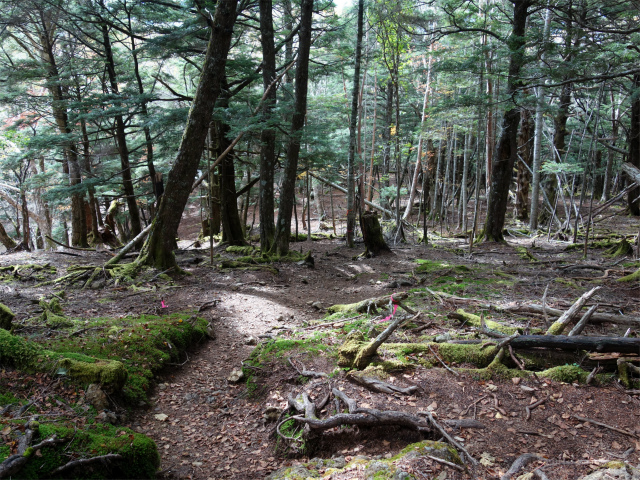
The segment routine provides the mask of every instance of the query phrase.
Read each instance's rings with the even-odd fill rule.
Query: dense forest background
[[[620,168],[625,161],[640,167],[640,34],[638,1],[544,0],[436,0],[419,2],[368,0],[339,12],[330,0],[223,1],[133,0],[1,0],[0,18],[0,144],[0,240],[5,249],[45,249],[57,242],[78,247],[104,242],[115,246],[134,238],[155,218],[168,180],[171,195],[178,190],[202,208],[204,234],[220,235],[231,244],[243,244],[251,225],[259,225],[261,249],[287,253],[294,197],[304,208],[294,216],[336,217],[330,205],[320,201],[329,183],[346,188],[346,241],[353,242],[356,212],[373,207],[389,221],[397,239],[410,227],[424,236],[427,224],[461,230],[472,237],[501,240],[505,220],[515,217],[531,232],[542,227],[570,238],[592,220],[580,215],[580,207],[626,196],[630,214],[640,215],[639,189],[627,181]],[[198,113],[194,99],[215,90],[213,115]],[[174,163],[190,144],[195,151],[190,168],[179,173]],[[210,56],[215,82],[204,86]],[[191,138],[190,125],[202,129],[202,143]],[[185,206],[179,202],[166,207],[181,214]],[[172,239],[177,229],[164,222]]]

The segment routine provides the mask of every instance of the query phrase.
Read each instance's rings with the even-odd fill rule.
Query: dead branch
[[[603,427],[634,438],[640,438],[635,434],[626,430],[622,429],[609,425],[587,418],[576,415],[572,415],[575,419],[583,422],[587,422],[595,425]]]
[[[408,319],[399,316],[397,319],[393,321],[390,325],[371,342],[361,348],[355,358],[353,363],[353,367],[359,369],[364,369],[369,363],[371,358],[376,353],[378,348],[384,343],[399,326]],[[416,318],[421,314],[419,313],[410,319],[412,320]]]
[[[585,304],[601,287],[598,286],[585,293],[562,315],[550,326],[547,332],[547,335],[561,335],[568,325],[574,319]]]
[[[333,305],[327,308],[327,313],[350,312],[355,312],[363,314],[371,312],[376,313],[378,308],[386,307],[391,302],[395,304],[409,297],[408,292],[399,292],[394,294],[366,299],[356,303],[343,305],[339,304]]]
[[[597,308],[598,308],[599,304],[595,304],[589,308],[589,309],[582,317],[579,321],[568,334],[569,337],[579,335],[584,329]]]
[[[435,357],[443,366],[444,368],[452,373],[456,376],[459,376],[459,373],[455,371],[447,365],[445,363],[437,354],[430,345],[428,347],[430,351]]]
[[[529,453],[525,453],[516,459],[508,470],[499,480],[509,480],[520,470],[530,463],[537,460],[541,460],[544,458],[537,454]]]
[[[460,471],[465,471],[463,467],[461,466],[437,457],[429,455],[426,455],[426,457],[432,460]]]
[[[100,456],[84,459],[80,459],[71,461],[66,464],[59,467],[54,470],[49,475],[54,476],[73,468],[82,467],[96,463],[101,463],[106,464],[110,462],[123,460],[125,458],[119,454],[107,454]]]
[[[443,423],[450,427],[454,429],[459,429],[463,428],[472,429],[484,429],[487,427],[477,420],[468,418],[458,419],[444,420]]]
[[[367,388],[373,391],[390,394],[399,393],[407,395],[411,395],[415,393],[420,389],[417,386],[401,387],[370,377],[363,376],[350,372],[346,378]]]
[[[429,421],[434,428],[450,443],[460,451],[464,453],[472,464],[477,465],[478,461],[473,457],[469,453],[463,446],[447,433],[445,429],[437,423],[433,416],[431,412],[427,411],[422,412],[418,412],[418,414],[426,416]],[[464,463],[464,457],[463,460]]]

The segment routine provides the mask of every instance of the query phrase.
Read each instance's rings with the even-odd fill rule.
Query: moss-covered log
[[[12,325],[12,321],[15,316],[13,312],[8,307],[1,303],[0,304],[0,329],[11,330]]]
[[[101,384],[105,390],[112,392],[121,390],[127,379],[127,371],[122,363],[118,361],[104,361],[80,355],[76,358],[71,358],[71,355],[64,356],[44,349],[38,344],[12,334],[5,330],[0,329],[0,365],[5,364],[12,365],[21,370],[28,372],[38,372],[49,373],[56,372],[67,375],[77,381],[88,384],[93,383]]]
[[[331,314],[336,313],[343,313],[347,314],[358,313],[365,313],[369,312],[376,313],[378,308],[381,308],[389,304],[392,298],[394,303],[405,299],[409,296],[407,292],[401,292],[390,295],[392,296],[387,295],[380,297],[367,299],[351,304],[339,304],[333,305],[327,308],[327,312]]]

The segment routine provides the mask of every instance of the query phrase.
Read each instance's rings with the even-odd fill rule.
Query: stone
[[[263,417],[266,423],[267,422],[273,422],[277,421],[281,414],[281,410],[278,407],[268,406],[263,413]]]
[[[99,414],[95,417],[97,422],[99,423],[116,425],[118,423],[118,419],[115,413],[112,412],[107,410],[104,410]]]
[[[312,303],[311,306],[312,307],[318,310],[323,310],[322,302],[317,301]]]
[[[245,339],[245,345],[253,346],[257,345],[257,340],[255,337],[251,336],[250,336]]]
[[[244,377],[244,374],[241,368],[235,368],[231,373],[227,379],[229,382],[233,383],[237,383],[241,381]]]
[[[90,384],[85,393],[85,399],[99,412],[109,407],[109,401],[107,396],[98,384]]]

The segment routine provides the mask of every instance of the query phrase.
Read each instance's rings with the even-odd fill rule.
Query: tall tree
[[[301,0],[301,17],[298,38],[298,56],[295,75],[294,112],[292,116],[290,133],[286,155],[286,161],[283,173],[280,201],[274,246],[277,254],[283,256],[288,254],[291,231],[291,220],[295,195],[295,182],[297,174],[297,168],[301,144],[301,135],[305,120],[307,104],[309,57],[310,53],[312,26],[313,0]]]
[[[356,224],[355,183],[356,141],[356,126],[358,118],[358,105],[360,81],[361,58],[363,31],[364,7],[364,0],[358,0],[357,25],[357,34],[355,56],[355,62],[349,130],[349,146],[347,176],[347,221],[346,242],[348,247],[354,248],[354,236]]]
[[[263,59],[262,66],[262,73],[264,89],[269,90],[263,103],[262,112],[263,121],[266,122],[261,131],[259,196],[260,224],[260,245],[263,252],[269,251],[272,247],[275,234],[274,213],[274,178],[276,133],[271,124],[273,110],[277,96],[276,86],[272,85],[276,77],[276,63],[273,20],[272,10],[273,10],[272,0],[259,0],[261,42]]]
[[[529,9],[532,4],[532,0],[512,0],[514,8],[512,30],[507,42],[509,49],[509,66],[507,84],[507,95],[511,98],[512,105],[504,114],[501,133],[495,158],[492,167],[491,186],[484,230],[484,239],[491,241],[502,241],[509,189],[514,165],[517,158],[517,134],[520,121],[520,109],[515,100],[516,95],[523,84],[521,73],[525,57],[525,31]]]
[[[175,162],[168,176],[166,188],[153,224],[151,233],[145,244],[138,261],[164,270],[177,267],[173,251],[177,245],[175,240],[179,224],[190,194],[193,180],[198,169],[215,103],[220,94],[225,75],[225,68],[236,18],[238,0],[219,0],[214,16],[210,22],[210,36],[199,82],[191,107],[182,139]]]

